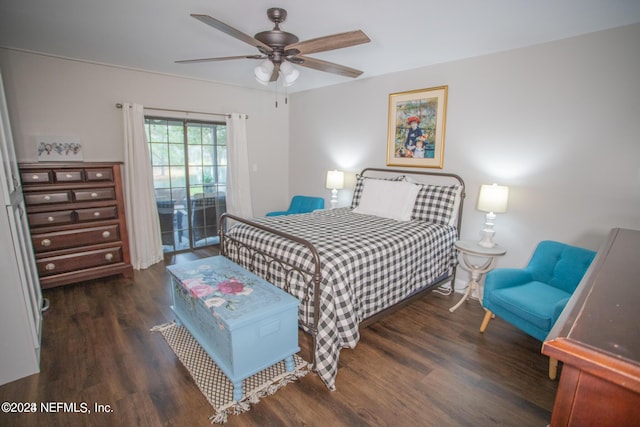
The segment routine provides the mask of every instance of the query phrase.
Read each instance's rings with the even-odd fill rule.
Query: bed
[[[453,282],[457,260],[454,244],[459,235],[465,191],[463,179],[454,174],[410,170],[366,168],[357,176],[351,207],[276,217],[246,219],[228,214],[222,215],[220,227],[220,246],[222,255],[250,270],[299,299],[299,325],[312,339],[314,369],[329,389],[334,390],[340,349],[355,347],[359,339],[359,329],[431,290],[453,288],[447,282]]]

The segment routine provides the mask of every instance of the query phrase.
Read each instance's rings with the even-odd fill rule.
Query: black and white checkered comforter
[[[305,214],[260,218],[253,221],[302,238],[312,243],[320,256],[322,275],[318,329],[315,352],[318,374],[330,389],[334,390],[340,348],[354,348],[359,339],[358,325],[360,321],[400,301],[413,292],[423,287],[449,271],[455,262],[454,243],[457,237],[456,228],[452,226],[431,224],[419,221],[404,222],[368,215],[353,213],[348,207]],[[235,238],[261,250],[267,249],[281,257],[310,266],[311,257],[303,246],[244,224],[236,224],[228,233]],[[305,290],[294,287],[288,291],[302,301]],[[313,315],[313,303],[309,302],[307,307],[300,307],[301,316],[308,311]]]

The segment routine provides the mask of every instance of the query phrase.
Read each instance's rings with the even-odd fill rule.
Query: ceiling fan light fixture
[[[261,80],[257,77],[255,77],[255,80],[262,85],[267,86],[268,86],[270,82],[268,81],[263,81]]]
[[[293,85],[298,78],[301,73],[296,69],[288,62],[283,62],[280,66],[280,72],[283,78],[284,82],[283,84],[285,87]]]
[[[273,73],[274,65],[270,60],[266,59],[259,64],[254,70],[255,77],[258,82],[264,85],[268,85],[270,81],[272,73]]]

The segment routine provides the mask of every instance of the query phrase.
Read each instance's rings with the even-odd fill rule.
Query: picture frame
[[[436,87],[389,94],[388,140],[387,145],[387,165],[392,166],[437,168],[443,168],[444,162],[444,150],[448,85]]]
[[[54,162],[59,161],[63,162],[74,161],[83,161],[83,156],[82,145],[79,137],[75,136],[38,136],[36,139],[36,143],[37,157],[39,162]]]

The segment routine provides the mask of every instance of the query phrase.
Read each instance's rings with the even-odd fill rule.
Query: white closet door
[[[13,139],[12,135],[1,72],[0,70],[0,153],[2,160],[0,163],[1,174],[0,185],[0,196],[2,200],[2,205],[9,205],[14,203],[15,199],[15,194],[20,187],[19,171],[14,149]]]

